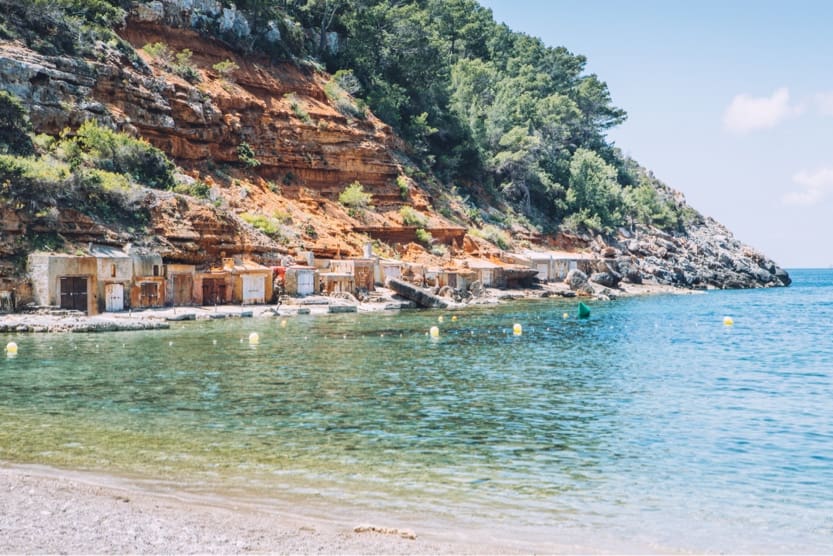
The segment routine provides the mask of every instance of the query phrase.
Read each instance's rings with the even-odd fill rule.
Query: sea
[[[167,330],[89,334],[0,334],[0,343],[17,342],[18,356],[0,358],[0,461],[119,477],[152,492],[175,492],[217,501],[246,501],[264,508],[287,508],[350,524],[357,519],[525,551],[755,553],[833,553],[833,270],[791,270],[794,283],[787,288],[651,296],[589,302],[590,318],[578,319],[575,299],[541,299],[453,311],[432,310],[182,322]]]

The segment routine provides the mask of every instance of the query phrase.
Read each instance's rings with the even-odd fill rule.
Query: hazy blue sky
[[[481,0],[481,4],[492,9],[495,17],[513,29],[542,38],[549,46],[563,46],[588,58],[587,72],[596,74],[607,83],[615,104],[628,112],[628,121],[610,132],[609,138],[669,185],[683,192],[691,205],[728,226],[739,239],[765,252],[784,267],[825,267],[833,265],[833,19],[833,1],[783,1],[699,0],[692,2],[633,0]]]

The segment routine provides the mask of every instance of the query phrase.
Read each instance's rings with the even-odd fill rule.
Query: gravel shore
[[[236,501],[218,499],[202,500],[183,494],[161,494],[148,492],[120,479],[42,467],[5,465],[0,468],[0,554],[229,554],[252,553],[311,554],[462,554],[518,552],[507,547],[427,538],[418,531],[389,524],[342,523],[321,518],[303,517],[296,506],[286,509],[242,504]]]

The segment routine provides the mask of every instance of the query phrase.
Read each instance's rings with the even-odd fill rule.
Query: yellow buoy
[[[8,356],[16,356],[18,352],[18,347],[16,343],[14,342],[9,342],[6,347],[5,349]]]
[[[732,317],[726,316],[723,319],[723,324],[727,326],[732,326],[734,323]]]
[[[441,314],[438,318],[438,322],[441,323],[444,321],[444,318]]]
[[[569,314],[565,312],[565,314],[564,312],[562,316],[564,320],[569,318]]]
[[[429,332],[431,337],[434,338],[438,338],[439,336],[439,328],[436,326],[432,326]]]
[[[256,332],[251,332],[248,338],[250,344],[252,345],[259,344],[259,334]]]
[[[285,319],[284,318],[281,322],[281,327],[286,327],[287,325],[287,320]]]
[[[457,320],[457,316],[455,315],[453,315],[451,320],[453,321],[451,322],[456,322]]]
[[[522,335],[522,325],[516,322],[513,326],[513,335],[518,336]]]

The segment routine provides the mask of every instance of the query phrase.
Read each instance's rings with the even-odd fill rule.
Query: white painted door
[[[481,270],[481,275],[482,285],[485,287],[492,287],[492,270]]]
[[[538,272],[537,277],[540,281],[549,281],[549,263],[539,263],[535,266]]]
[[[265,303],[265,281],[263,276],[258,276],[242,275],[242,281],[243,291],[242,295],[244,304]]]
[[[298,295],[312,295],[315,291],[314,276],[314,272],[299,272],[297,276],[298,282]]]
[[[118,312],[124,310],[124,288],[122,284],[105,284],[105,308],[107,312]]]

